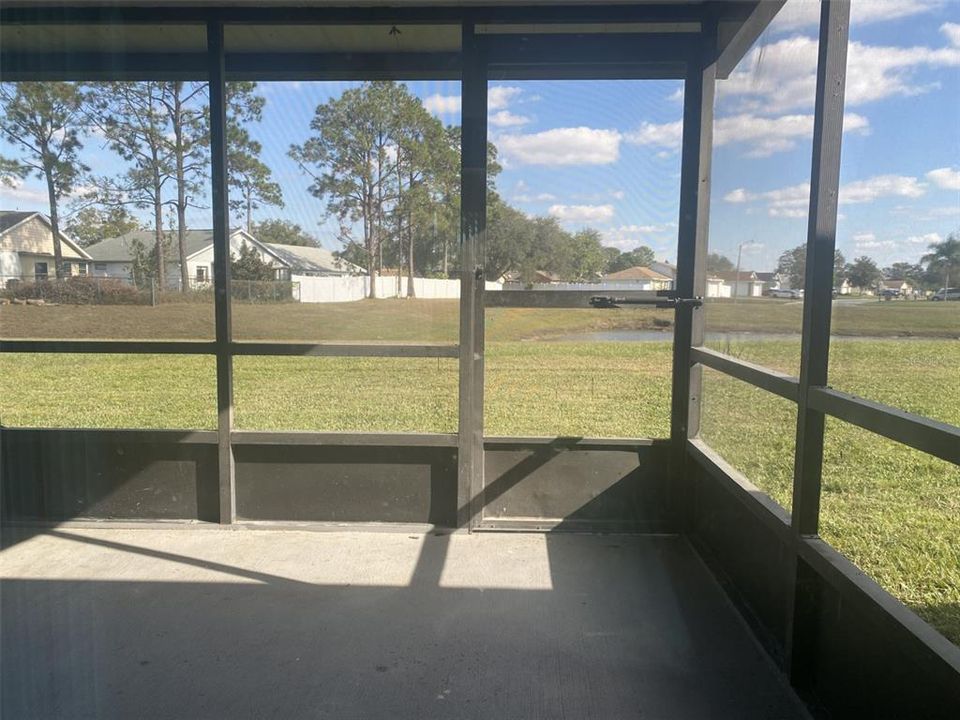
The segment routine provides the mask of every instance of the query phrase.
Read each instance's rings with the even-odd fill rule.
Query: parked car
[[[780,288],[778,289],[771,289],[769,292],[769,296],[775,298],[798,299],[803,297],[803,289],[786,289]]]
[[[894,288],[884,288],[880,293],[880,297],[884,299],[890,299],[897,298],[901,296],[901,290]]]
[[[952,288],[941,288],[929,298],[932,301],[960,301],[960,288],[950,287]]]

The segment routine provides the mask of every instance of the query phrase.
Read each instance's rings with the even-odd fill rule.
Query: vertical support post
[[[708,236],[716,60],[717,26],[714,20],[703,22],[699,51],[688,61],[684,89],[683,128],[678,235],[678,249],[675,291],[679,297],[704,296],[706,291],[706,262]],[[699,432],[702,367],[691,365],[691,347],[700,347],[704,340],[704,324],[703,309],[682,305],[677,308],[674,332],[671,414],[671,482],[674,512],[680,521],[688,515],[685,511],[690,502],[689,487],[684,475],[687,439],[696,436]]]
[[[223,524],[231,524],[235,518],[234,460],[232,446],[233,412],[233,379],[231,350],[232,334],[231,315],[229,221],[227,176],[225,75],[223,25],[221,20],[209,20],[207,26],[207,46],[209,69],[210,144],[211,150],[211,193],[214,259],[213,263],[215,310],[218,437],[219,522]]]
[[[479,521],[481,513],[484,464],[483,432],[484,350],[484,283],[483,252],[486,227],[487,100],[487,75],[485,59],[472,20],[466,19],[462,28],[462,55],[461,216],[461,260],[459,374],[458,491],[458,526],[473,529]]]
[[[796,549],[803,537],[818,534],[824,435],[824,414],[809,407],[807,398],[810,387],[827,385],[842,132],[850,7],[849,0],[823,0],[821,7],[811,178],[811,187],[806,255],[805,297],[803,316],[792,508],[792,528]],[[814,633],[810,631],[809,620],[815,616],[817,603],[795,550],[789,580],[794,591],[790,594],[786,659],[791,679],[795,686],[804,687],[809,676]]]

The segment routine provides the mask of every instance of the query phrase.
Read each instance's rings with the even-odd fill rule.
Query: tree
[[[633,267],[649,267],[655,260],[655,254],[653,250],[647,246],[640,246],[630,251],[618,255],[608,267],[606,272],[615,272]]]
[[[169,88],[167,83],[151,81],[139,82],[113,82],[96,86],[94,100],[91,107],[90,120],[101,132],[110,146],[129,166],[119,178],[102,178],[97,181],[98,188],[93,198],[104,205],[115,207],[129,205],[152,210],[155,244],[153,256],[157,266],[154,276],[160,287],[165,287],[163,210],[165,205],[173,204],[165,198],[165,190],[169,183],[176,182],[176,167],[168,136],[167,109]]]
[[[188,207],[200,207],[192,201],[192,197],[203,192],[203,182],[206,176],[207,161],[206,148],[209,144],[209,130],[208,115],[202,100],[207,91],[207,83],[171,81],[163,84],[163,91],[156,96],[166,112],[166,121],[170,131],[164,136],[167,142],[169,156],[173,166],[173,175],[176,186],[176,199],[173,203],[177,218],[177,242],[182,292],[188,292],[190,282],[189,271],[186,260],[186,237],[187,229],[186,214]]]
[[[597,230],[586,228],[573,235],[571,239],[571,265],[569,269],[570,280],[579,281],[586,281],[595,279],[602,274],[607,264],[607,255],[601,241],[601,235]]]
[[[512,271],[519,271],[534,244],[534,229],[532,221],[523,213],[508,205],[495,192],[489,192],[488,196],[487,209],[487,222],[485,252],[485,268],[487,277],[495,280]]]
[[[802,288],[804,285],[806,266],[806,245],[800,245],[784,252],[779,256],[776,272],[782,276],[786,276],[790,287],[795,288]]]
[[[906,262],[897,262],[882,270],[884,277],[888,279],[902,279],[907,281],[915,288],[922,288],[926,283],[926,272],[923,265]]]
[[[951,233],[945,240],[933,243],[928,246],[929,252],[922,257],[921,261],[927,264],[927,268],[931,275],[943,278],[943,287],[950,287],[951,278],[955,280],[960,274],[960,240],[956,233]]]
[[[117,237],[142,228],[140,221],[123,206],[101,208],[90,206],[79,210],[71,216],[66,226],[66,232],[82,247],[87,247],[104,239]]]
[[[82,147],[79,136],[83,123],[86,94],[78,84],[67,82],[23,82],[0,84],[0,100],[3,106],[0,112],[0,130],[8,141],[20,150],[20,157],[15,159],[3,158],[1,171],[8,184],[12,178],[23,178],[31,174],[45,181],[53,243],[55,272],[58,279],[63,277],[63,261],[60,231],[59,202],[63,197],[72,193],[79,179],[89,168],[79,161],[78,152]]]
[[[279,219],[270,219],[254,224],[249,233],[262,242],[290,245],[307,246],[320,246],[319,240],[304,231],[300,225],[287,220]]]
[[[271,265],[264,261],[256,250],[244,241],[241,246],[239,256],[235,257],[231,255],[231,278],[235,280],[258,281],[273,281],[275,277],[275,272]]]
[[[445,192],[456,172],[456,156],[439,120],[427,111],[420,100],[411,94],[404,85],[390,84],[384,89],[383,98],[392,109],[390,132],[393,141],[396,189],[394,212],[396,227],[397,264],[407,266],[407,297],[414,297],[415,241],[424,226],[429,224],[435,206],[444,200]]]
[[[883,276],[880,270],[874,261],[867,256],[862,256],[855,259],[847,268],[847,276],[851,284],[855,287],[862,289],[870,288],[874,286]]]
[[[382,262],[382,252],[387,233],[387,208],[394,200],[395,153],[390,135],[392,128],[392,112],[387,102],[391,83],[373,82],[346,91],[340,96],[317,107],[311,125],[314,135],[301,145],[292,145],[289,154],[312,180],[309,190],[316,198],[326,200],[327,213],[337,217],[340,223],[340,239],[347,246],[354,242],[363,248],[370,281],[369,297],[376,297],[376,276]],[[354,226],[358,222],[363,237],[358,241],[354,236]]]
[[[265,101],[263,97],[255,94],[256,82],[233,82],[227,84],[227,127],[226,131],[228,183],[231,189],[229,204],[232,211],[244,213],[246,232],[252,233],[252,211],[265,206],[284,207],[283,195],[280,185],[272,181],[272,170],[259,159],[262,153],[262,145],[252,138],[243,123],[261,121]]]
[[[781,254],[778,260],[776,272],[787,277],[791,288],[803,288],[805,280],[806,268],[806,245],[799,245]],[[846,271],[846,265],[844,256],[839,250],[835,250],[833,280],[833,285],[837,286],[842,281]]]
[[[709,253],[706,260],[706,270],[709,272],[726,272],[734,270],[734,264],[729,258],[719,253]]]

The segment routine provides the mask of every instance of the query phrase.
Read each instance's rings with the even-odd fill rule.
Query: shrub
[[[2,295],[11,299],[41,299],[49,303],[82,305],[87,304],[130,305],[150,303],[149,295],[118,279],[86,276],[78,276],[60,280],[52,279],[33,282],[21,282],[4,290]]]

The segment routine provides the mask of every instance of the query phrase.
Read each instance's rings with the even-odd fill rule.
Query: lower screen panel
[[[403,432],[448,433],[457,431],[458,361],[452,358],[306,357],[250,357],[234,357],[234,399],[236,428],[244,430],[291,430],[349,432]]]

